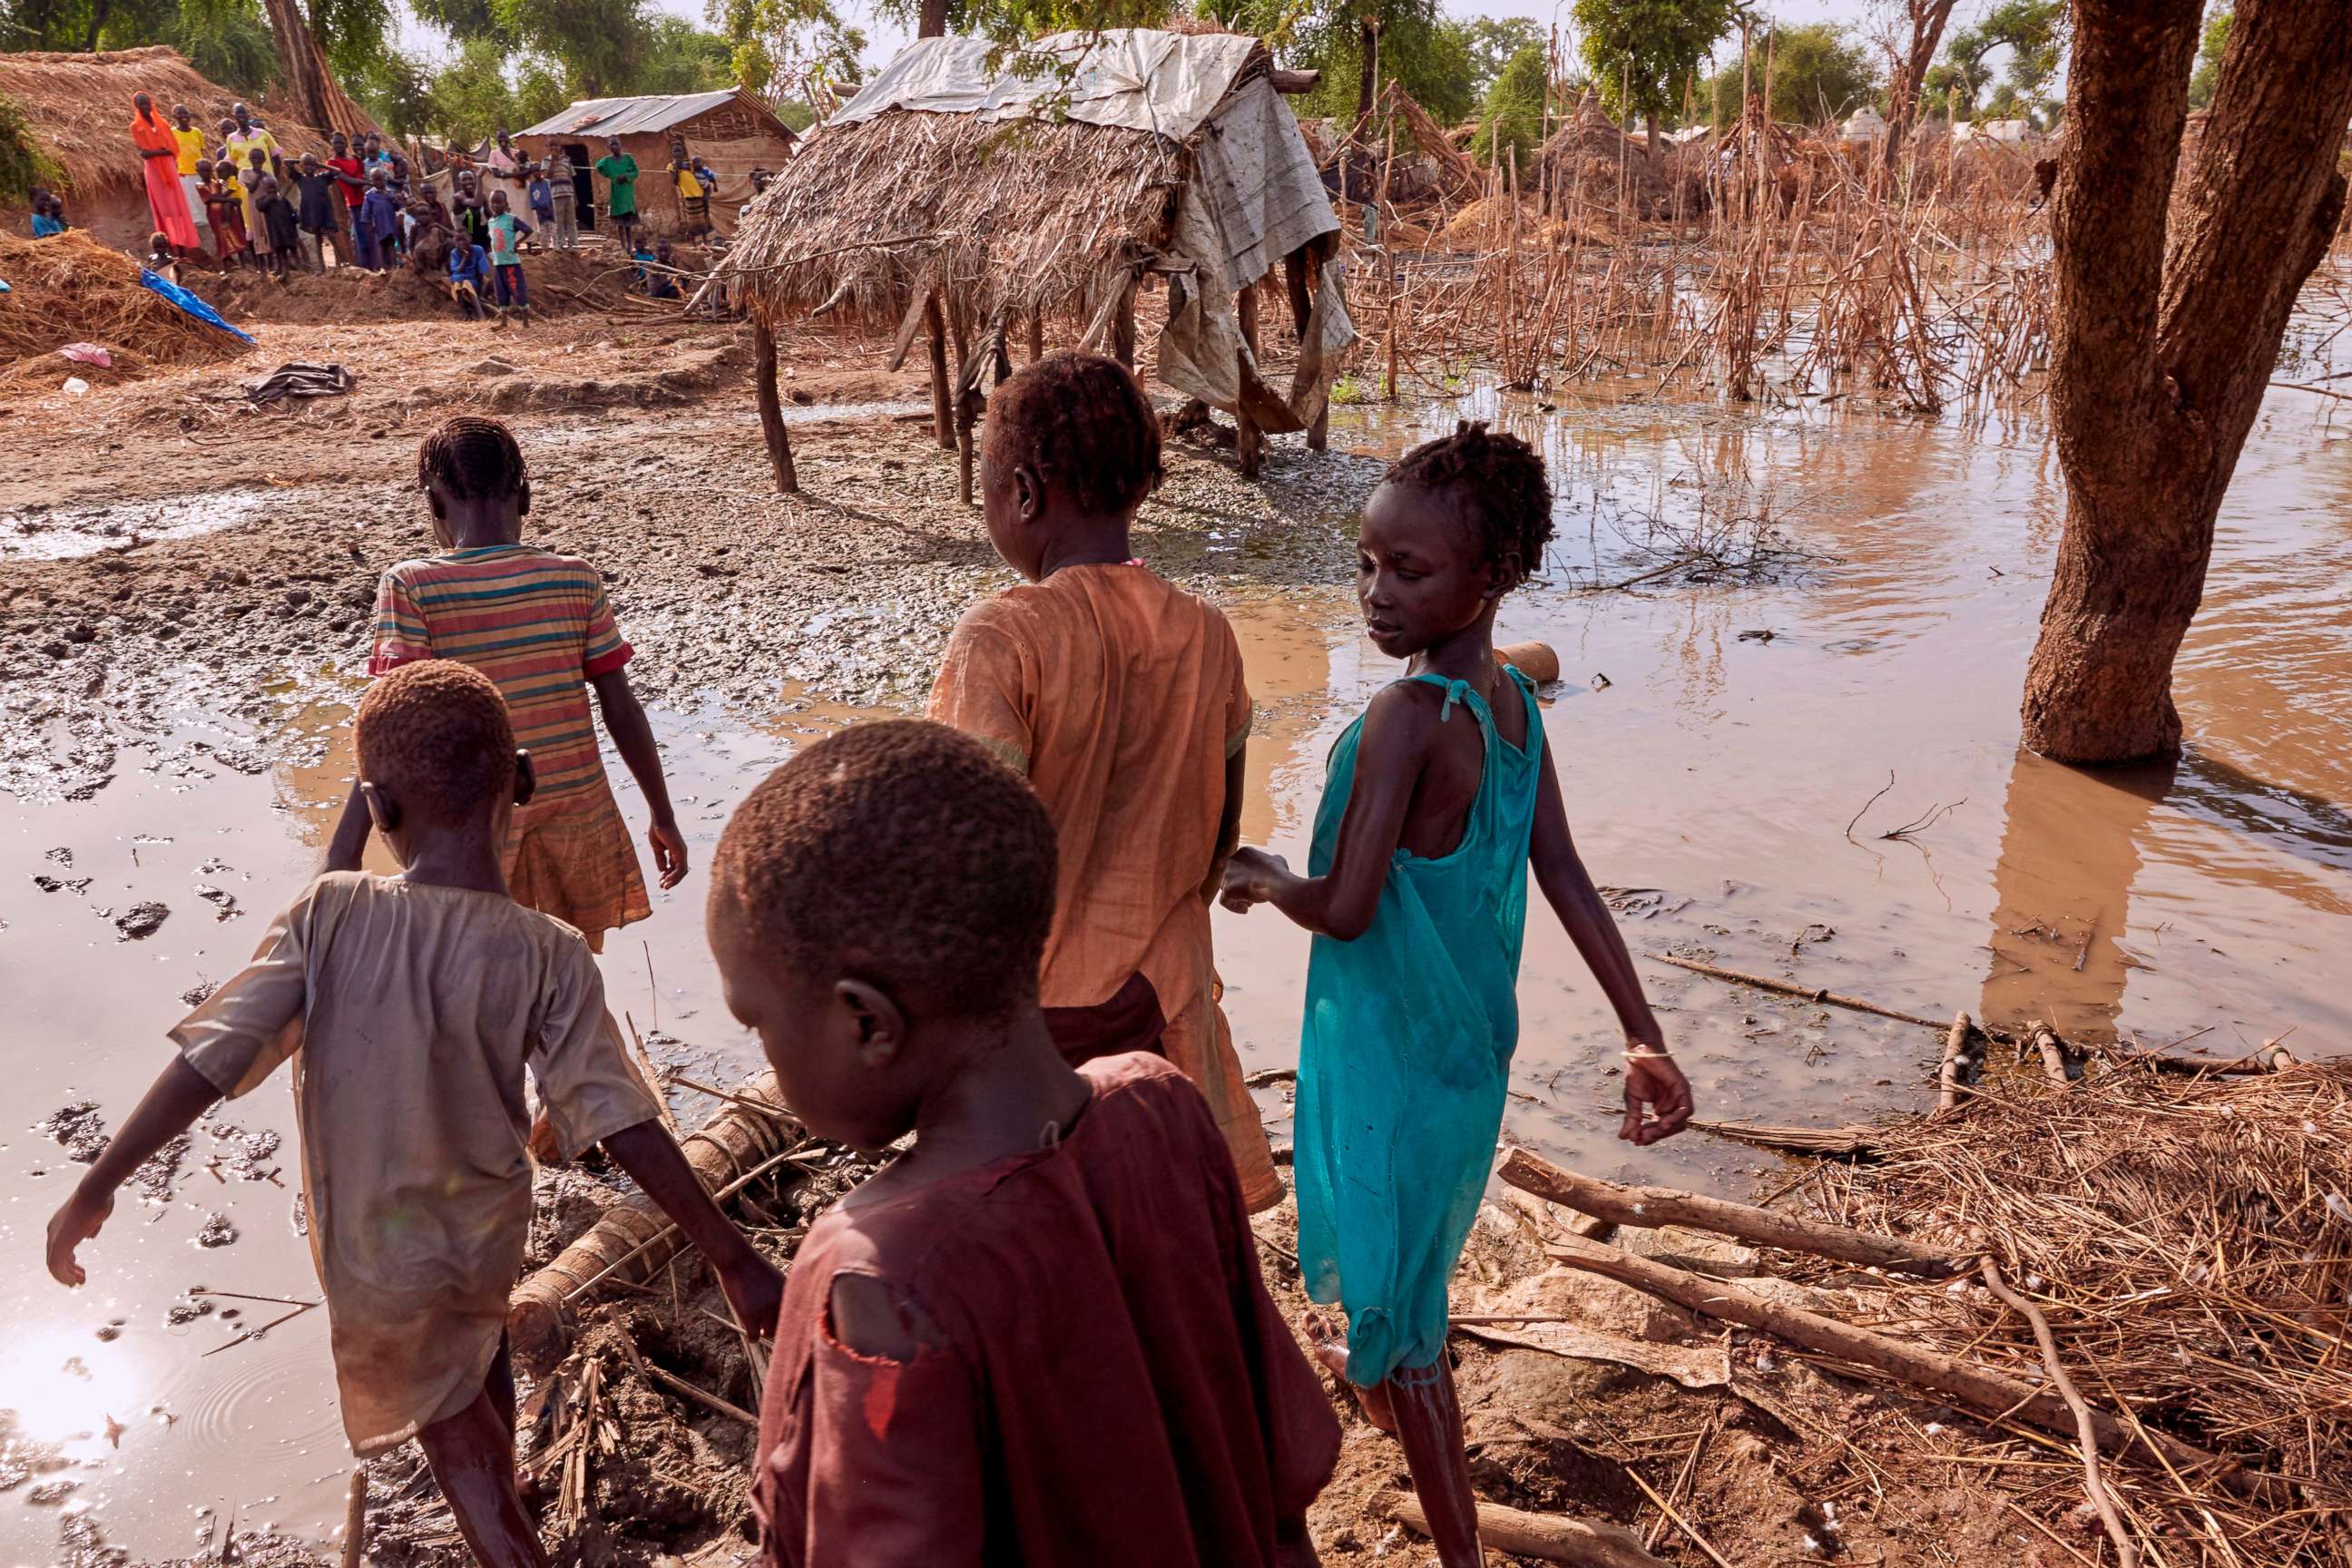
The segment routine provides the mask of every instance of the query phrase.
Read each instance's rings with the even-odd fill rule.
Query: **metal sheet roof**
[[[732,89],[686,95],[653,95],[575,101],[562,110],[518,133],[524,135],[576,135],[600,137],[656,133],[736,100],[739,95]]]

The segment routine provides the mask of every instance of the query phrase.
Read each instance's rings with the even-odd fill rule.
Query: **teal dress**
[[[1516,993],[1526,911],[1528,863],[1543,744],[1532,681],[1507,671],[1528,711],[1524,748],[1504,742],[1484,700],[1465,683],[1426,674],[1409,678],[1445,689],[1444,721],[1465,710],[1483,731],[1485,773],[1459,846],[1442,858],[1395,851],[1371,926],[1352,942],[1318,935],[1312,947],[1302,1040],[1294,1159],[1299,1217],[1299,1258],[1309,1296],[1342,1306],[1349,1321],[1348,1378],[1362,1387],[1436,1361],[1447,1337],[1447,1286],[1475,1216],[1494,1157],[1518,1024]],[[1310,874],[1328,874],[1353,784],[1362,718],[1333,747],[1311,849]]]

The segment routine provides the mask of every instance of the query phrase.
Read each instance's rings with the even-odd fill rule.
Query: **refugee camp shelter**
[[[133,94],[145,90],[166,118],[175,104],[188,105],[194,121],[212,134],[236,101],[246,101],[289,156],[329,150],[325,133],[271,111],[267,104],[202,77],[174,48],[158,46],[120,51],[0,53],[0,94],[18,103],[33,150],[54,164],[61,177],[51,184],[66,203],[68,222],[108,244],[143,253],[154,228],[146,196],[142,162],[130,132]],[[21,208],[6,215],[11,226],[22,232]]]
[[[683,233],[687,223],[683,201],[668,174],[673,139],[684,139],[688,154],[700,154],[720,179],[709,204],[712,225],[722,235],[735,232],[738,212],[753,195],[751,175],[755,167],[773,172],[783,167],[798,138],[768,107],[748,92],[728,89],[688,95],[653,95],[580,100],[513,136],[517,148],[535,161],[545,161],[561,150],[571,159],[581,228],[591,229],[602,210],[602,186],[593,178],[592,164],[607,153],[606,138],[619,137],[623,149],[641,166],[637,203],[645,225],[656,232]]]
[[[901,363],[919,329],[929,338],[936,425],[942,441],[962,450],[968,495],[972,427],[988,387],[1010,373],[1012,343],[1023,336],[1033,357],[1054,324],[1057,347],[1098,350],[1135,363],[1137,290],[1156,281],[1168,295],[1154,364],[1161,384],[1237,416],[1244,471],[1256,471],[1263,433],[1305,430],[1319,448],[1339,356],[1353,342],[1336,246],[1340,226],[1285,94],[1311,87],[1313,73],[1280,72],[1256,39],[1227,33],[1115,29],[1037,39],[992,71],[985,40],[949,37],[917,39],[813,136],[746,215],[722,275],[740,290],[759,331],[762,416],[774,415],[772,328],[795,316],[816,316],[895,332],[891,363]],[[1268,387],[1257,369],[1256,285],[1279,265],[1302,349],[1287,390]],[[780,416],[767,420],[780,484],[790,488],[790,454]]]

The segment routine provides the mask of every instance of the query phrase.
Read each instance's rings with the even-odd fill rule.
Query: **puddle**
[[[2352,896],[2352,606],[2340,591],[2352,569],[2352,445],[2294,393],[2275,394],[2255,430],[2224,513],[2206,603],[2179,667],[2190,753],[2175,768],[2088,775],[2018,754],[2016,702],[2063,503],[2038,428],[1643,405],[1541,411],[1490,394],[1471,401],[1542,439],[1566,493],[1548,583],[1507,601],[1501,637],[1550,641],[1565,667],[1543,715],[1579,844],[1639,952],[1680,949],[1930,1016],[2046,1016],[2066,1033],[2235,1052],[2287,1030],[2299,1052],[2340,1051],[2352,1010],[2330,975]],[[50,1445],[110,1540],[147,1554],[186,1551],[214,1509],[324,1536],[339,1519],[347,1458],[333,1407],[322,1313],[209,1357],[238,1327],[216,1314],[167,1322],[190,1286],[309,1300],[316,1287],[287,1187],[212,1175],[200,1131],[168,1202],[121,1201],[79,1293],[60,1291],[34,1268],[43,1223],[80,1170],[33,1121],[87,1099],[111,1130],[160,1065],[183,993],[234,972],[268,915],[305,879],[348,778],[349,710],[331,703],[293,718],[306,746],[270,771],[142,764],[221,733],[205,727],[123,751],[116,784],[85,802],[0,801],[0,969],[9,979],[14,1122],[0,1131],[0,1247],[20,1265],[0,1279],[0,1403],[16,1413],[0,1446]],[[720,1084],[755,1065],[756,1049],[724,1014],[700,929],[709,851],[733,804],[795,746],[860,714],[782,689],[764,714],[656,713],[695,873],[603,956],[611,1001],[692,1076]],[[1643,966],[1706,1116],[1826,1126],[1924,1100],[1939,1042],[1928,1030],[1737,994],[1708,980]],[[1695,1136],[1633,1158],[1611,1138],[1618,1038],[1565,937],[1543,910],[1531,915],[1508,1134],[1593,1172],[1740,1192],[1760,1157]],[[1300,859],[1330,741],[1397,668],[1357,636],[1348,594],[1317,587],[1231,604],[1257,702],[1244,836]],[[1217,912],[1216,939],[1245,1068],[1293,1061],[1307,939],[1276,915]],[[1811,565],[1762,582],[1580,595],[1570,584],[1631,575],[1702,523],[1766,501],[1785,542]],[[1345,410],[1337,444],[1391,452],[1448,425],[1454,410]],[[58,1511],[0,1491],[0,1560],[47,1561],[57,1552]],[[282,1084],[236,1106],[238,1128],[294,1134]],[[150,900],[170,912],[143,941],[124,942],[114,919]],[[194,1245],[215,1213],[238,1232],[229,1247]],[[631,823],[642,823],[625,770],[607,759]],[[1284,1138],[1282,1090],[1260,1098]]]
[[[189,538],[234,527],[274,510],[317,510],[326,499],[321,492],[270,487],[215,491],[188,499],[20,507],[0,513],[0,559],[63,560],[161,541]]]

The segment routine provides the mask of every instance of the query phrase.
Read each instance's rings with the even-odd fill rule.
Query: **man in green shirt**
[[[635,184],[640,170],[635,159],[624,152],[618,136],[607,139],[608,154],[595,163],[594,171],[608,182],[607,219],[625,255],[631,251],[637,216]]]

